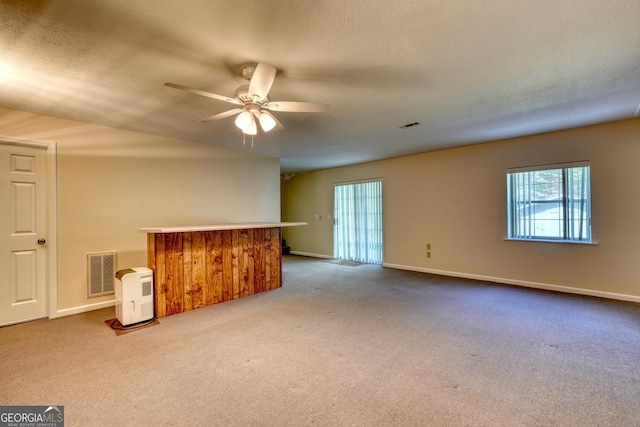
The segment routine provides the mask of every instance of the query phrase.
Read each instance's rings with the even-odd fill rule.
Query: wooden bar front
[[[148,267],[154,271],[154,290],[155,316],[159,318],[282,287],[281,227],[276,227],[219,230],[147,233],[148,251]]]

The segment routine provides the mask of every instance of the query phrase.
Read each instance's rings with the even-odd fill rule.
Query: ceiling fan
[[[285,101],[271,101],[268,95],[276,75],[276,69],[271,65],[264,63],[260,63],[255,67],[249,66],[242,68],[242,75],[250,83],[238,87],[233,98],[174,83],[167,82],[163,85],[202,96],[220,100],[236,105],[236,108],[208,117],[201,119],[200,122],[218,120],[237,115],[235,122],[236,126],[246,135],[256,135],[258,130],[257,122],[265,133],[275,129],[283,129],[282,124],[269,112],[329,112],[329,104],[305,102]]]

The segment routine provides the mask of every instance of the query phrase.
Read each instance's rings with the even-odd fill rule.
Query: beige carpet
[[[0,328],[0,404],[64,405],[67,426],[541,426],[640,426],[640,305],[460,280],[365,265],[356,268],[288,255],[284,262],[284,288],[162,319],[160,325],[117,337],[103,321],[114,316],[114,309]]]

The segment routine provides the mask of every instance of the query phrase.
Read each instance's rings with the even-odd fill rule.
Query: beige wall
[[[280,221],[279,159],[245,152],[218,148],[212,146],[92,125],[0,108],[0,136],[44,142],[55,142],[57,146],[57,271],[58,309],[64,311],[111,301],[113,297],[86,298],[86,253],[116,250],[119,269],[146,265],[146,235],[137,231],[140,227],[207,224],[223,222]]]
[[[309,226],[285,229],[285,237],[294,252],[332,256],[332,222],[326,218],[332,211],[333,183],[379,177],[383,179],[384,261],[386,265],[423,271],[433,271],[462,276],[484,278],[511,283],[640,301],[640,173],[640,119],[631,120],[472,146],[296,175],[284,182],[283,221],[309,221]],[[512,167],[576,161],[591,161],[592,189],[592,229],[595,245],[506,241],[506,169]],[[431,244],[432,258],[426,259],[425,246]],[[315,220],[315,214],[321,214],[323,219]]]

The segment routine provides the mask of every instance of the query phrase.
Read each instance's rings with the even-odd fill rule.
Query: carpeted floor
[[[283,264],[284,288],[162,319],[159,325],[119,336],[103,322],[115,316],[113,308],[56,319],[0,328],[0,404],[64,405],[67,426],[301,426],[640,426],[640,305],[441,277],[366,265],[355,268],[304,257],[286,256]]]

